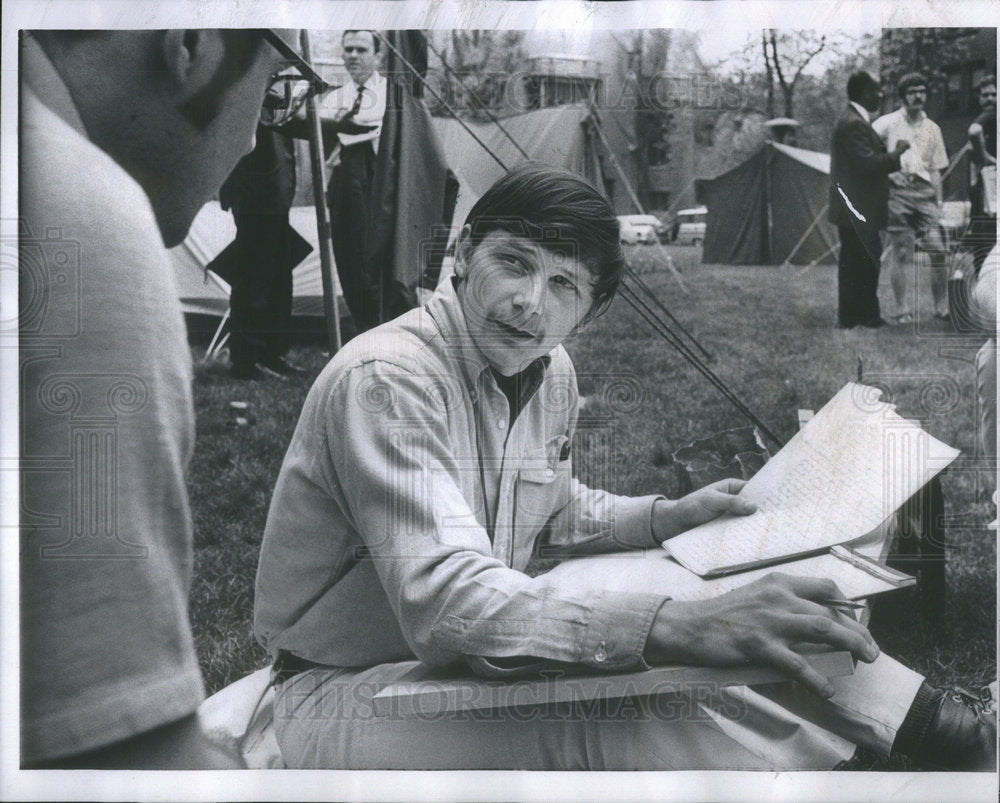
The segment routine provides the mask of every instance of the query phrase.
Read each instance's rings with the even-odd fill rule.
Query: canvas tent
[[[696,182],[697,200],[709,208],[702,258],[705,263],[740,264],[808,264],[818,261],[832,263],[836,261],[837,231],[827,219],[830,156],[826,154],[768,141],[744,163],[713,179]]]
[[[185,241],[170,252],[173,259],[178,292],[184,313],[224,317],[229,305],[229,287],[225,282],[205,270],[205,266],[233,240],[236,230],[231,213],[221,210],[217,201],[211,201],[200,210]],[[315,212],[312,206],[296,206],[290,210],[290,223],[313,247],[313,251],[293,270],[293,315],[323,318],[322,283]],[[334,274],[336,296],[340,295],[339,285]]]
[[[594,122],[583,104],[545,108],[505,118],[499,121],[510,137],[495,123],[463,121],[469,130],[453,118],[433,117],[434,128],[450,168],[459,181],[459,195],[453,219],[454,225],[460,226],[474,203],[492,184],[504,175],[505,169],[491,156],[490,151],[509,169],[527,160],[511,139],[525,151],[530,159],[584,175],[597,186],[601,184],[595,143],[588,133]]]
[[[473,203],[506,171],[490,154],[490,150],[508,169],[524,162],[523,148],[530,159],[579,173],[600,187],[602,181],[598,156],[604,149],[593,130],[597,123],[583,103],[541,109],[505,118],[500,122],[510,139],[496,123],[468,121],[461,123],[453,118],[433,117],[431,123],[445,161],[459,183],[458,196],[452,221],[452,232],[458,231]],[[235,230],[231,215],[221,210],[217,203],[211,201],[199,213],[185,242],[173,250],[179,292],[185,312],[223,316],[228,308],[228,286],[205,272],[204,266],[232,240]],[[322,316],[322,288],[315,214],[312,206],[292,206],[290,223],[315,249],[293,272],[293,316]],[[311,194],[304,191],[305,178],[300,171],[296,203],[307,201]],[[304,165],[300,150],[298,162]]]

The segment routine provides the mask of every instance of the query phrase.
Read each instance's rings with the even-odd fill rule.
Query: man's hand
[[[766,666],[778,669],[823,697],[832,697],[833,687],[801,656],[805,645],[818,645],[851,652],[856,659],[871,662],[878,656],[878,649],[868,630],[852,618],[819,603],[823,600],[843,598],[835,583],[826,579],[794,577],[775,573],[719,597],[695,602],[666,601],[657,613],[647,640],[644,657],[652,663],[680,663],[699,666]]]
[[[900,156],[908,150],[911,146],[908,140],[903,139],[899,139],[896,143],[893,153],[898,156]]]
[[[654,539],[659,543],[696,526],[716,518],[724,514],[746,515],[756,511],[756,505],[736,496],[746,483],[738,479],[727,479],[713,483],[676,500],[658,500],[654,505],[652,516],[652,528]]]

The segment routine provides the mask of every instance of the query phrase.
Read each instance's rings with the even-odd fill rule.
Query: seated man
[[[627,498],[584,487],[572,477],[570,454],[579,405],[574,370],[561,342],[612,301],[624,269],[616,217],[604,197],[574,174],[528,164],[510,173],[483,195],[470,212],[456,247],[456,275],[426,305],[353,340],[329,362],[311,390],[279,476],[266,526],[256,585],[255,632],[276,662],[275,732],[287,765],[300,768],[513,769],[829,768],[852,754],[857,743],[947,766],[993,766],[995,729],[975,708],[957,703],[878,651],[867,629],[818,601],[838,593],[831,581],[775,576],[707,602],[678,602],[651,593],[594,593],[523,573],[536,546],[565,555],[647,548],[720,514],[753,512],[738,495],[742,482],[722,481],[673,502],[658,496]],[[642,711],[606,706],[541,709],[517,716],[452,714],[374,717],[372,693],[414,667],[416,658],[430,665],[466,664],[487,677],[503,677],[547,667],[596,672],[640,671],[657,662],[723,665],[761,664],[781,669],[801,684],[776,684],[759,693],[745,689],[679,697],[670,707],[641,699]],[[796,650],[804,641],[849,651],[863,662],[854,676],[831,681],[815,672]]]

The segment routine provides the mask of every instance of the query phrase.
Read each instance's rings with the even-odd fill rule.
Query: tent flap
[[[833,247],[837,241],[836,229],[828,222],[826,213],[829,182],[829,155],[772,142],[768,142],[743,163],[716,178],[697,181],[698,199],[709,208],[703,254],[703,262],[727,264],[809,264],[815,261],[834,263]]]

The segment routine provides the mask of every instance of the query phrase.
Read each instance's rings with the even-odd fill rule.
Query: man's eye
[[[562,275],[553,276],[550,281],[560,287],[567,289],[576,289],[576,285],[567,277]]]
[[[504,265],[515,272],[522,273],[528,270],[527,265],[519,258],[511,256],[505,256],[500,258]]]

